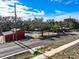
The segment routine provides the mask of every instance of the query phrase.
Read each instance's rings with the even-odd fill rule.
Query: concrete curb
[[[45,53],[37,56],[33,58],[30,59],[45,59],[54,55],[57,53],[58,53],[74,45],[78,43],[79,43],[79,39],[78,39],[74,41],[64,45],[59,47],[55,49],[52,49],[52,50]]]
[[[26,50],[16,53],[6,56],[2,57],[0,57],[0,59],[3,59],[16,55],[26,52],[30,51],[28,50],[30,49]],[[31,49],[39,49],[43,46],[39,46],[37,47]]]

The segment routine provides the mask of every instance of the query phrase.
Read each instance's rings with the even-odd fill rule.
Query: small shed
[[[20,29],[14,29],[16,28],[12,29],[11,30],[11,31],[2,32],[2,36],[1,34],[0,39],[1,44],[3,42],[8,42],[15,41],[17,39],[18,40],[22,40],[25,36],[25,32],[24,31]]]
[[[2,33],[5,38],[5,42],[7,42],[14,41],[14,37],[13,39],[14,33],[11,31],[6,31],[8,32],[4,32]]]

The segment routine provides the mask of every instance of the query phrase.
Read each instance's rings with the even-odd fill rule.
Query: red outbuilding
[[[14,29],[16,28],[12,29],[11,30],[11,31],[4,32],[2,33],[5,38],[5,42],[9,42],[17,40],[22,40],[25,36],[25,32],[24,31],[20,29]]]

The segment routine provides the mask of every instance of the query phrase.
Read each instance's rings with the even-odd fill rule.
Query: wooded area
[[[18,17],[16,21],[16,26],[17,28],[21,28],[25,30],[26,31],[32,31],[36,30],[41,31],[48,31],[52,29],[61,28],[65,27],[66,28],[75,29],[79,29],[79,21],[77,19],[71,18],[64,19],[63,21],[55,21],[55,19],[47,19],[46,21],[42,21],[45,19],[41,18],[36,18],[36,16],[33,20],[30,18],[27,20],[23,20],[22,18]],[[9,16],[11,17],[7,16],[9,17],[4,17],[0,16],[0,32],[5,31],[7,31],[13,28],[14,26],[15,20],[14,22],[14,17]]]

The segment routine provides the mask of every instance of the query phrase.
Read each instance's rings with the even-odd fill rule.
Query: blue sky
[[[43,10],[44,11],[46,16],[58,15],[68,13],[79,12],[79,0],[18,0],[22,3],[24,4],[22,5],[25,5],[29,7],[32,7],[34,9],[41,10],[39,11]]]
[[[48,17],[52,17],[57,16],[55,17],[59,16],[58,17],[62,15],[69,15],[75,13],[76,14],[77,13],[76,17],[78,15],[79,11],[79,0],[16,0],[17,6],[16,4],[17,8],[16,7],[17,11],[17,16],[22,17],[28,17],[39,16]],[[5,16],[13,16],[14,14],[14,6],[13,8],[14,4],[14,0],[0,0],[0,15]]]

